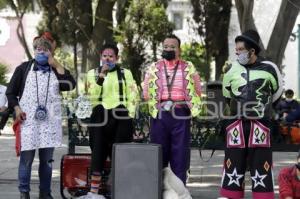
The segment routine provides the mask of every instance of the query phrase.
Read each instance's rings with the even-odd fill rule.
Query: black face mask
[[[173,51],[168,51],[164,50],[162,54],[162,57],[167,60],[170,61],[174,59],[175,59],[175,51],[171,50]]]

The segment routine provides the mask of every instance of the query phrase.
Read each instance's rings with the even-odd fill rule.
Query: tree
[[[3,9],[7,7],[7,3],[6,0],[0,0],[0,9]]]
[[[127,12],[129,6],[131,2],[131,0],[117,0],[117,7],[116,16],[117,24],[121,24],[125,19]]]
[[[127,14],[125,19],[116,29],[116,40],[122,44],[123,50],[122,56],[123,64],[129,68],[130,68],[137,83],[140,84],[142,79],[141,68],[151,61],[155,61],[157,58],[158,46],[163,40],[166,36],[172,32],[173,28],[173,24],[169,22],[165,12],[164,6],[154,0],[132,0],[128,9]],[[150,50],[152,51],[152,54],[149,54]]]
[[[32,55],[31,54],[26,40],[23,22],[23,18],[25,13],[34,10],[34,0],[1,0],[0,3],[0,9],[2,9],[8,6],[15,12],[16,18],[18,22],[18,24],[16,32],[19,40],[25,51],[26,55],[29,58],[27,59],[32,59]]]
[[[260,43],[262,50],[262,55],[264,55],[280,67],[281,67],[282,61],[286,47],[296,21],[296,19],[299,13],[300,4],[300,0],[282,0],[277,19],[274,27],[268,44],[266,48]],[[245,30],[252,29],[257,30],[254,21],[252,14],[254,4],[254,0],[235,0],[236,7],[238,12],[238,16],[241,30],[243,33]]]
[[[207,61],[206,55],[207,53],[205,52],[206,50],[204,46],[196,42],[194,42],[190,44],[185,44],[181,46],[181,56],[184,60],[191,61],[194,65],[197,71],[199,71],[202,77],[207,81],[209,80],[210,70],[207,69],[210,67],[205,64],[210,63],[210,60]]]
[[[78,50],[77,45],[80,44],[82,55],[82,68],[81,72],[87,72],[87,59],[92,67],[98,66],[99,62],[99,51],[104,43],[113,41],[112,12],[116,0],[101,0],[97,1],[93,0],[41,0],[41,3],[44,9],[45,21],[46,28],[55,33],[63,43],[73,46],[74,52]],[[73,59],[77,59],[75,55]],[[92,11],[94,7],[95,12]]]
[[[7,71],[7,66],[4,64],[0,63],[0,84],[3,85],[7,84],[7,80],[5,74],[6,74],[8,70]]]
[[[212,57],[214,58],[216,71],[215,76],[216,80],[220,79],[222,68],[225,62],[228,58],[228,33],[230,17],[231,9],[232,5],[231,0],[190,0],[193,7],[193,17],[198,26],[197,30],[200,36],[204,38],[204,43],[206,50],[207,55],[206,56],[207,61],[206,66],[210,64],[208,61]]]

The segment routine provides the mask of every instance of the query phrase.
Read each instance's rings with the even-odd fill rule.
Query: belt
[[[181,108],[183,108],[187,106],[187,102],[185,101],[180,101],[166,100],[162,100],[160,101],[161,103],[162,108],[164,104],[164,103],[168,101],[172,101],[173,105],[172,103],[172,107]]]

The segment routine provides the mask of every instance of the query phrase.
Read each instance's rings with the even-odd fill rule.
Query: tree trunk
[[[75,77],[75,81],[78,82],[78,71],[77,56],[77,42],[75,41],[73,45],[74,60],[72,61],[74,61]],[[76,96],[78,96],[79,90],[78,91],[78,86],[76,86]],[[74,33],[74,37],[75,39],[75,35]]]
[[[92,46],[91,53],[89,57],[89,60],[92,65],[92,68],[98,66],[99,60],[99,53],[101,48],[105,43],[109,43],[113,42],[113,27],[112,29],[113,23],[112,25],[113,20],[112,13],[113,7],[115,3],[115,0],[99,0],[97,8],[96,7],[95,23],[93,31],[92,40]]]
[[[223,1],[208,2],[205,8],[206,14],[205,24],[206,30],[206,40],[205,38],[206,48],[208,53],[215,58],[215,80],[219,80],[222,72],[222,68],[224,64],[228,57],[229,52],[228,47],[228,34],[230,18],[231,9],[232,5],[231,0],[225,0],[227,1],[221,0]]]
[[[28,59],[32,59],[32,56],[29,49],[27,42],[25,38],[25,34],[23,25],[23,15],[18,19],[17,34],[18,38],[25,51],[26,55]]]
[[[221,79],[222,69],[225,63],[228,59],[229,54],[228,47],[228,39],[227,39],[222,42],[223,46],[222,47],[220,46],[221,48],[219,52],[221,52],[216,56],[215,57],[215,80],[219,80]]]
[[[254,22],[254,19],[252,14],[253,12],[254,0],[235,0],[236,7],[238,14],[238,16],[240,27],[241,32],[245,32],[247,30],[251,29],[257,31],[257,28]],[[259,46],[260,44],[261,50],[260,55],[263,56],[265,56],[265,48],[261,40],[260,41]]]
[[[154,60],[152,60],[156,62],[157,60],[157,43],[156,42],[152,42],[152,45],[153,57]]]
[[[59,2],[58,0],[40,0],[40,2],[43,8],[46,10],[47,14],[46,27],[50,29],[51,31],[53,28],[53,24],[52,24],[56,17],[59,15],[57,7],[56,7]],[[62,2],[64,1],[59,1]]]
[[[252,29],[257,30],[256,26],[255,26],[253,17],[252,12],[253,12],[254,0],[235,0],[236,7],[238,12],[238,16],[240,27],[241,32],[243,32],[249,29]]]
[[[169,1],[172,1],[170,0],[157,0],[157,2],[162,4],[164,7],[165,8],[167,8],[168,4]]]
[[[228,58],[229,51],[228,46],[228,34],[232,2],[231,0],[190,0],[193,7],[193,18],[198,25],[197,29],[200,36],[204,37],[205,45],[205,52],[207,67],[211,64],[209,63],[212,57],[215,59],[215,73],[214,75],[216,80],[219,80],[221,75],[223,65]],[[210,75],[210,71],[205,74],[205,79],[209,80]]]
[[[282,1],[277,19],[267,48],[267,58],[268,58],[275,63],[280,67],[281,67],[282,61],[286,47],[294,26],[298,15],[299,14],[300,2],[299,0],[282,0]]]
[[[88,70],[87,65],[87,58],[88,44],[89,43],[85,42],[83,43],[82,44],[82,48],[81,61],[82,59],[81,63],[82,61],[81,68],[81,73],[85,74],[85,72],[86,74]]]
[[[117,9],[116,16],[118,25],[120,25],[125,19],[127,12],[127,10],[130,5],[131,1],[129,0],[117,0]]]
[[[27,59],[32,59],[32,56],[28,47],[28,45],[25,38],[25,35],[23,23],[23,18],[26,11],[27,6],[26,5],[22,12],[20,9],[19,11],[19,9],[13,0],[9,0],[8,3],[9,3],[11,7],[14,11],[16,15],[17,21],[18,19],[18,24],[16,32],[19,40],[25,51],[26,55],[29,58]]]

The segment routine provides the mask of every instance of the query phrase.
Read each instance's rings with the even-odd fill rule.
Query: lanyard
[[[51,71],[49,71],[48,79],[47,83],[47,87],[46,96],[44,108],[45,106],[46,108],[48,96],[49,83],[50,79],[50,75]],[[36,86],[37,87],[36,91],[37,89],[37,100],[38,106],[40,106],[39,97],[38,84],[37,75],[37,71],[35,71]]]
[[[123,81],[124,79],[125,88],[126,88],[126,81],[124,73],[125,73],[124,69],[120,67],[116,67],[117,75],[118,79],[119,91],[119,98],[120,102],[124,102],[123,89]],[[103,91],[104,88],[103,85],[102,86],[99,97],[99,101],[102,101]],[[101,69],[98,69],[98,73],[97,74],[97,69],[95,69],[95,75],[96,81],[97,83],[98,74],[100,70]],[[126,93],[125,94],[125,100],[127,100],[126,95]],[[126,89],[125,89],[125,93],[126,91]]]
[[[171,91],[175,78],[179,64],[179,61],[177,61],[177,63],[174,69],[174,72],[170,83],[169,81],[169,77],[167,73],[167,70],[165,62],[164,63],[164,68],[167,85],[168,93],[168,99],[171,100]]]

